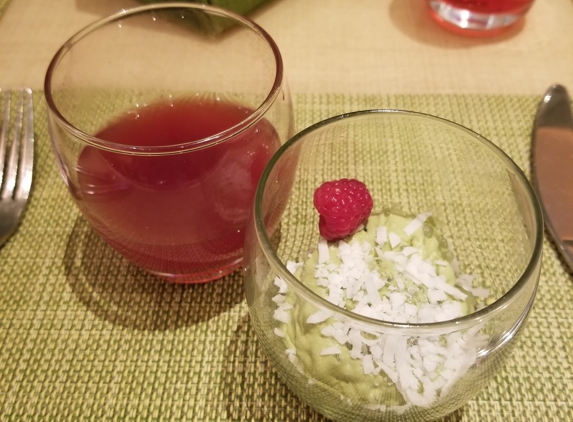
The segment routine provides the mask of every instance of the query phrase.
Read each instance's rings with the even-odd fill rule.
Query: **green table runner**
[[[248,318],[240,272],[205,285],[171,285],[146,274],[119,258],[94,234],[76,209],[59,176],[51,150],[42,93],[35,93],[36,159],[33,191],[27,214],[18,232],[0,251],[0,421],[307,421],[325,420],[291,394],[279,380],[258,347]],[[548,237],[544,246],[544,264],[534,310],[509,363],[479,396],[443,421],[573,421],[573,279]],[[296,122],[299,129],[337,113],[372,108],[399,108],[431,113],[465,125],[499,145],[529,174],[529,139],[537,98],[526,96],[461,96],[431,95],[371,96],[323,95],[295,95]]]

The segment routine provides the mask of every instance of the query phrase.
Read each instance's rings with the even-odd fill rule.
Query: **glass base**
[[[216,280],[230,274],[241,267],[243,259],[241,258],[223,267],[199,273],[187,274],[178,274],[162,273],[149,270],[147,271],[169,282],[181,284],[197,284],[204,283]]]
[[[531,4],[511,11],[500,13],[482,13],[456,7],[443,0],[428,0],[428,4],[430,8],[431,14],[435,21],[443,27],[449,30],[460,34],[474,36],[491,36],[501,33],[521,20],[529,8]]]

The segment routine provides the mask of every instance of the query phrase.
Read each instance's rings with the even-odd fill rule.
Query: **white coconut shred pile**
[[[357,241],[355,236],[346,241],[327,243],[323,238],[317,245],[318,262],[315,268],[314,277],[317,285],[323,288],[327,301],[361,315],[385,321],[408,323],[429,323],[454,319],[468,313],[466,301],[490,296],[488,290],[473,287],[473,276],[459,274],[457,260],[424,259],[423,251],[413,246],[412,237],[423,225],[430,213],[423,213],[411,219],[399,235],[384,225],[377,226],[374,243]],[[337,321],[329,311],[319,311],[306,318],[306,324],[319,324],[321,335],[335,340],[336,344],[320,350],[320,356],[339,355],[347,348],[351,358],[360,360],[364,376],[377,375],[383,371],[402,395],[407,406],[413,405],[427,407],[446,394],[474,363],[477,351],[486,345],[489,337],[480,333],[480,325],[467,331],[432,337],[412,337],[366,331],[353,324]],[[273,317],[283,325],[292,323],[291,312],[296,312],[296,303],[289,299],[287,284],[279,276],[274,281],[280,292],[272,299],[277,305]],[[302,368],[296,358],[297,338],[290,338],[290,342],[296,347],[287,349],[288,358],[312,379],[312,368]],[[455,285],[449,284],[439,267],[451,266],[456,277]],[[299,273],[303,263],[288,262],[287,267],[294,275]],[[368,408],[386,410],[385,403],[370,403]],[[285,338],[285,326],[275,328],[275,334]]]

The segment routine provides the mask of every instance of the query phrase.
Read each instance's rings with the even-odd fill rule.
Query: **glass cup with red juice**
[[[533,4],[535,0],[427,0],[431,14],[435,21],[447,29],[464,35],[475,36],[486,36],[497,35],[521,21]]]
[[[269,35],[257,25],[243,17],[222,9],[201,5],[171,3],[145,6],[123,11],[94,23],[77,33],[64,44],[50,63],[45,80],[45,91],[51,140],[61,174],[82,215],[108,244],[129,261],[158,276],[174,282],[196,283],[214,280],[232,272],[241,265],[245,227],[252,205],[255,189],[263,169],[273,154],[293,133],[293,111],[279,50]]]

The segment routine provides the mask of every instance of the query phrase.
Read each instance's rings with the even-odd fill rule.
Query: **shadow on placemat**
[[[321,415],[296,396],[280,379],[258,345],[247,313],[239,321],[235,332],[229,344],[228,353],[224,361],[229,363],[224,369],[222,377],[224,395],[227,399],[226,409],[229,420],[271,421],[294,422],[302,421],[329,422],[329,419]],[[464,407],[462,408],[435,422],[458,422],[463,419]]]
[[[227,417],[231,420],[274,421],[306,421],[323,422],[328,421],[293,394],[285,384],[283,384],[258,345],[255,337],[255,333],[250,323],[248,314],[245,314],[238,322],[237,327],[229,344],[228,354],[224,361],[230,363],[225,367],[224,380],[224,394],[227,399]]]
[[[99,237],[82,217],[77,217],[68,242],[64,258],[65,273],[69,284],[79,301],[99,318],[121,326],[138,330],[155,331],[172,330],[206,321],[230,309],[244,298],[243,284],[237,272],[220,280],[204,284],[186,285],[167,282],[147,273],[121,257]]]

